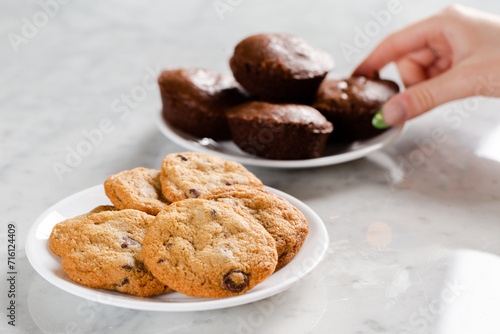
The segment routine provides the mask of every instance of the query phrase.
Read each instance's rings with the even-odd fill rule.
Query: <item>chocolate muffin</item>
[[[158,79],[163,105],[163,117],[173,126],[198,137],[207,137],[215,139],[230,139],[230,132],[224,112],[229,108],[246,101],[247,97],[233,77],[208,70],[191,68],[178,69],[163,71]]]
[[[306,159],[319,157],[322,153],[328,138],[333,130],[332,124],[317,110],[309,106],[296,104],[275,104],[259,101],[251,101],[230,109],[226,113],[234,141],[239,148],[248,153],[272,159],[288,160],[293,159]]]
[[[348,142],[367,139],[382,133],[384,130],[380,130],[373,127],[371,122],[374,115],[381,108],[383,104],[399,91],[398,85],[394,82],[389,80],[371,79],[363,77],[352,77],[341,80],[325,80],[321,85],[312,106],[320,111],[335,127],[335,131],[330,139],[335,141]]]
[[[234,77],[247,91],[261,99],[277,102],[311,102],[319,86],[326,75],[334,67],[334,62],[331,56],[324,52],[311,46],[302,39],[296,36],[288,34],[261,34],[248,37],[240,42],[235,48],[230,64]]]

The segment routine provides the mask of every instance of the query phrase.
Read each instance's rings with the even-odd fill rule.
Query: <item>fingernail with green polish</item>
[[[385,129],[389,127],[389,125],[388,125],[384,122],[382,113],[382,109],[376,113],[372,119],[372,124],[375,128],[380,129]]]

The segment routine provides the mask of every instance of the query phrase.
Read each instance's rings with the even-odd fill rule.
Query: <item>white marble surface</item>
[[[159,93],[153,83],[161,68],[192,65],[228,72],[227,60],[236,41],[255,32],[283,31],[297,33],[315,45],[332,53],[337,61],[336,75],[347,75],[380,39],[391,31],[443,8],[448,1],[404,1],[402,9],[349,60],[340,52],[342,43],[354,44],[356,27],[363,29],[373,18],[371,12],[387,8],[387,1],[356,2],[342,1],[220,1],[235,4],[220,19],[211,1],[70,1],[59,6],[45,23],[38,1],[5,1],[0,4],[0,204],[2,220],[0,261],[3,273],[7,273],[7,224],[12,221],[17,227],[16,327],[8,326],[5,312],[8,305],[6,279],[0,279],[0,333],[385,333],[500,333],[500,287],[500,100],[471,99],[446,105],[411,123],[407,131],[395,144],[366,158],[341,165],[305,170],[278,170],[252,169],[265,183],[303,200],[324,219],[331,241],[327,257],[311,275],[280,296],[280,302],[270,299],[229,309],[189,313],[142,312],[101,305],[71,295],[47,283],[30,266],[24,252],[25,237],[32,223],[48,206],[77,191],[103,182],[110,173],[139,166],[156,167],[166,153],[183,150],[159,134],[154,121],[160,107]],[[72,167],[63,174],[54,172],[55,163],[65,163],[69,151],[79,148],[87,133],[102,126],[108,130],[80,161],[71,161]],[[33,15],[41,26],[37,32],[27,30],[16,54],[9,40],[13,33],[21,35],[25,19],[33,23]],[[500,3],[491,1],[466,1],[480,8],[500,15]],[[432,133],[442,134],[433,140]]]

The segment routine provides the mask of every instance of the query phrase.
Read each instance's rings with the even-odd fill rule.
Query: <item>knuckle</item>
[[[448,5],[445,9],[441,11],[438,15],[440,17],[446,22],[449,24],[463,24],[464,20],[468,17],[470,10],[469,8],[460,4],[450,4],[452,5]]]
[[[427,87],[423,86],[416,89],[412,92],[411,97],[411,101],[410,105],[412,109],[411,113],[419,114],[423,112],[431,109],[437,105],[437,100],[434,92]]]
[[[442,12],[443,14],[452,15],[454,16],[455,15],[461,14],[463,11],[464,6],[461,5],[456,3],[454,3],[445,7],[443,11]]]

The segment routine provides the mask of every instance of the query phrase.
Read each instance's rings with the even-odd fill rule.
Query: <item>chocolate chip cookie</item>
[[[69,219],[63,221],[55,225],[53,229],[49,238],[49,246],[52,252],[57,255],[61,256],[63,249],[66,245],[66,241],[68,237],[68,233],[72,232],[71,229],[63,228],[65,225],[75,222],[79,222],[83,220],[89,216],[93,214],[105,211],[118,211],[117,207],[106,205],[104,206],[99,206],[95,208],[89,212]]]
[[[238,208],[225,203],[199,199],[188,199],[174,203],[157,215],[144,240],[144,251],[146,264],[158,279],[175,290],[189,296],[218,298],[243,294],[264,280],[274,272],[277,262],[277,254],[275,241],[265,229],[250,216]]]
[[[241,184],[258,187],[263,187],[262,183],[256,176],[251,173],[241,164],[223,159],[216,156],[200,153],[188,152],[168,154],[163,161],[160,178],[163,194],[167,200],[173,202],[182,200],[188,198],[196,198],[205,192],[217,187]]]
[[[159,177],[160,172],[156,169],[137,168],[120,172],[111,176],[105,181],[104,186],[106,195],[117,208],[122,209],[133,209],[145,212],[149,214],[154,215],[166,208],[169,204],[162,193]]]
[[[286,200],[264,189],[238,185],[231,187],[224,187],[216,188],[202,195],[200,198],[221,202],[236,206],[249,214],[257,220],[275,240],[277,249],[278,259],[277,270],[288,264],[300,249],[304,242],[308,233],[309,229],[307,221],[302,213]]]
[[[144,263],[142,248],[143,237],[155,217],[140,211],[127,209],[128,210],[102,212],[90,215],[82,220],[77,220],[67,223],[60,227],[60,231],[66,245],[60,252],[62,259],[62,266],[67,275],[75,282],[94,288],[113,290],[144,297],[156,295],[171,291],[171,289],[154,277]]]

